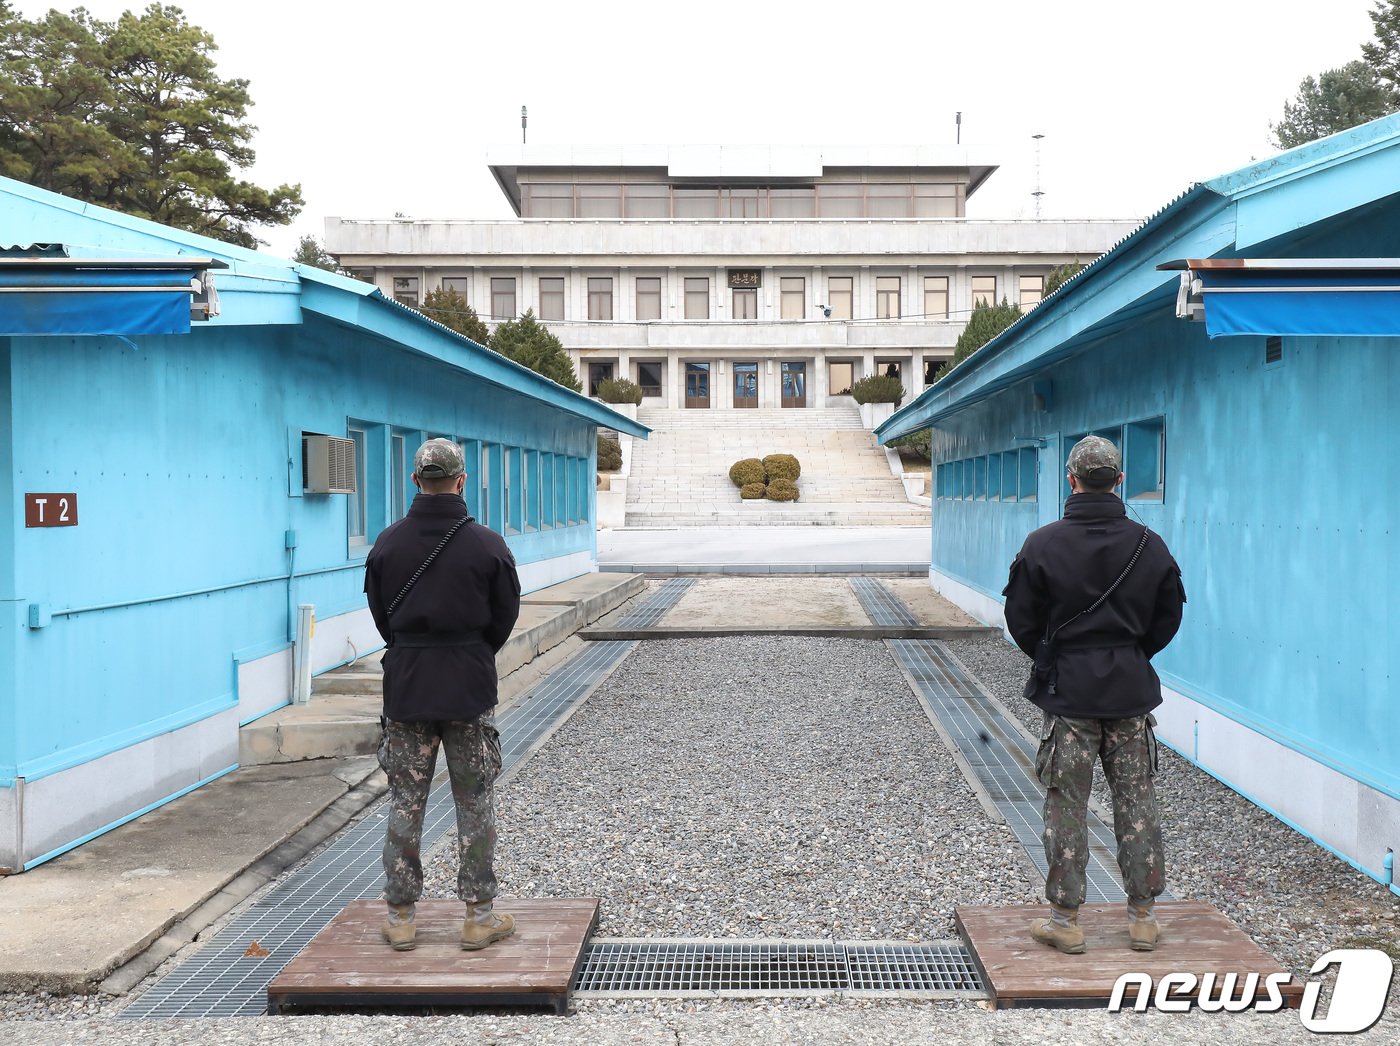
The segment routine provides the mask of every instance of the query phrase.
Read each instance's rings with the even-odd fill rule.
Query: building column
[[[673,350],[668,359],[667,401],[666,406],[670,409],[679,409],[683,402],[684,365],[679,352]]]
[[[822,351],[818,350],[811,364],[814,372],[809,376],[810,404],[813,408],[825,409],[827,405],[828,393],[828,369],[825,355]]]

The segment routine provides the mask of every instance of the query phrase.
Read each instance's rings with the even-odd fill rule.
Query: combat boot
[[[1084,934],[1077,921],[1077,909],[1065,908],[1052,904],[1052,909],[1064,922],[1058,921],[1054,918],[1035,920],[1031,926],[1031,935],[1033,939],[1042,944],[1052,947],[1065,954],[1080,954],[1085,952],[1086,947]]]
[[[383,927],[383,936],[394,950],[404,951],[414,949],[415,945],[416,929],[414,904],[400,906],[390,905],[389,915]]]
[[[1130,948],[1135,951],[1154,951],[1159,939],[1160,928],[1153,914],[1153,904],[1150,898],[1146,903],[1135,901],[1130,899],[1128,903],[1129,920],[1128,925]]]
[[[508,914],[500,914],[492,912],[492,902],[488,901],[480,904],[467,904],[462,933],[461,948],[465,950],[478,950],[512,935],[515,925],[514,917]]]

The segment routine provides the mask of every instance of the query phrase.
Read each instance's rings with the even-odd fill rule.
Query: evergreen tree
[[[1048,297],[1074,275],[1085,268],[1084,264],[1074,261],[1054,268],[1046,275],[1043,293],[1043,297]]]
[[[1285,104],[1283,119],[1270,127],[1280,148],[1291,148],[1358,125],[1385,115],[1397,107],[1394,93],[1381,83],[1374,69],[1364,61],[1355,60],[1340,68],[1327,70],[1316,78],[1309,76],[1302,81],[1295,99]]]
[[[80,7],[68,16],[52,10],[41,20],[26,22],[7,5],[0,5],[0,173],[87,201],[249,247],[258,245],[252,226],[289,223],[303,206],[299,186],[282,185],[270,190],[239,179],[235,173],[252,165],[255,154],[249,145],[254,129],[246,120],[250,100],[245,79],[221,79],[214,71],[212,36],[187,22],[179,8],[152,3],[140,16],[127,11],[114,23],[93,19]]]
[[[559,339],[535,319],[532,309],[518,319],[499,324],[490,338],[490,348],[576,392],[581,392],[582,388],[567,353]]]
[[[489,346],[490,334],[486,324],[455,289],[444,289],[440,288],[427,293],[419,310],[432,319],[484,346]]]
[[[1018,306],[1013,305],[1004,297],[1000,304],[977,303],[965,328],[955,344],[953,364],[957,364],[999,334],[1017,320],[1021,314]]]
[[[337,273],[341,271],[334,257],[328,254],[322,245],[314,236],[306,235],[299,240],[297,249],[291,260],[301,264]]]
[[[1375,8],[1370,14],[1375,33],[1375,41],[1362,45],[1362,55],[1375,74],[1378,81],[1388,92],[1390,96],[1388,111],[1400,109],[1400,0],[1378,0]]]

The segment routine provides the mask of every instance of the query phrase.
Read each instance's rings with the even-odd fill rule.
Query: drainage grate
[[[895,596],[879,580],[869,577],[851,577],[849,584],[865,610],[872,624],[883,626],[917,627],[921,624],[904,603]]]
[[[695,578],[688,577],[666,579],[646,601],[623,617],[618,623],[618,627],[627,628],[649,627],[657,624],[664,615],[678,603],[695,582]]]
[[[928,710],[950,736],[1007,823],[1042,875],[1047,871],[1042,838],[1043,789],[1033,772],[1036,747],[983,693],[974,679],[937,642],[924,640],[891,640],[888,644],[909,675]],[[1091,812],[1089,821],[1090,859],[1086,870],[1087,902],[1114,902],[1125,897],[1115,856],[1117,843],[1111,829]]]
[[[984,989],[973,963],[960,942],[913,944],[819,941],[645,940],[595,940],[588,945],[573,989],[577,994],[610,997],[714,996],[769,997],[830,992],[857,992],[862,994],[980,992]]]

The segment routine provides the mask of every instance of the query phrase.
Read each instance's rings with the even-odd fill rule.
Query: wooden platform
[[[352,902],[285,967],[267,987],[269,1014],[307,1007],[486,1006],[542,1006],[566,1013],[570,988],[597,918],[599,899],[495,899],[495,910],[515,916],[515,934],[476,952],[459,948],[464,906],[459,901],[420,901],[416,910],[417,933],[415,950],[393,951],[381,937],[387,907],[382,900]]]
[[[1213,996],[1219,996],[1221,976],[1233,972],[1238,976],[1237,999],[1248,973],[1260,974],[1256,998],[1265,999],[1264,981],[1269,973],[1287,972],[1216,908],[1200,901],[1158,902],[1155,909],[1162,936],[1154,952],[1134,952],[1129,947],[1125,907],[1122,903],[1086,905],[1080,908],[1079,923],[1085,932],[1087,949],[1082,955],[1067,955],[1032,940],[1028,932],[1033,919],[1050,916],[1049,906],[957,907],[954,918],[996,1006],[1103,1006],[1109,1001],[1116,980],[1125,973],[1147,973],[1156,981],[1168,973],[1216,974]],[[1295,978],[1281,988],[1287,1006],[1298,1007],[1303,987]],[[1136,990],[1128,990],[1125,1009],[1136,1000]]]

